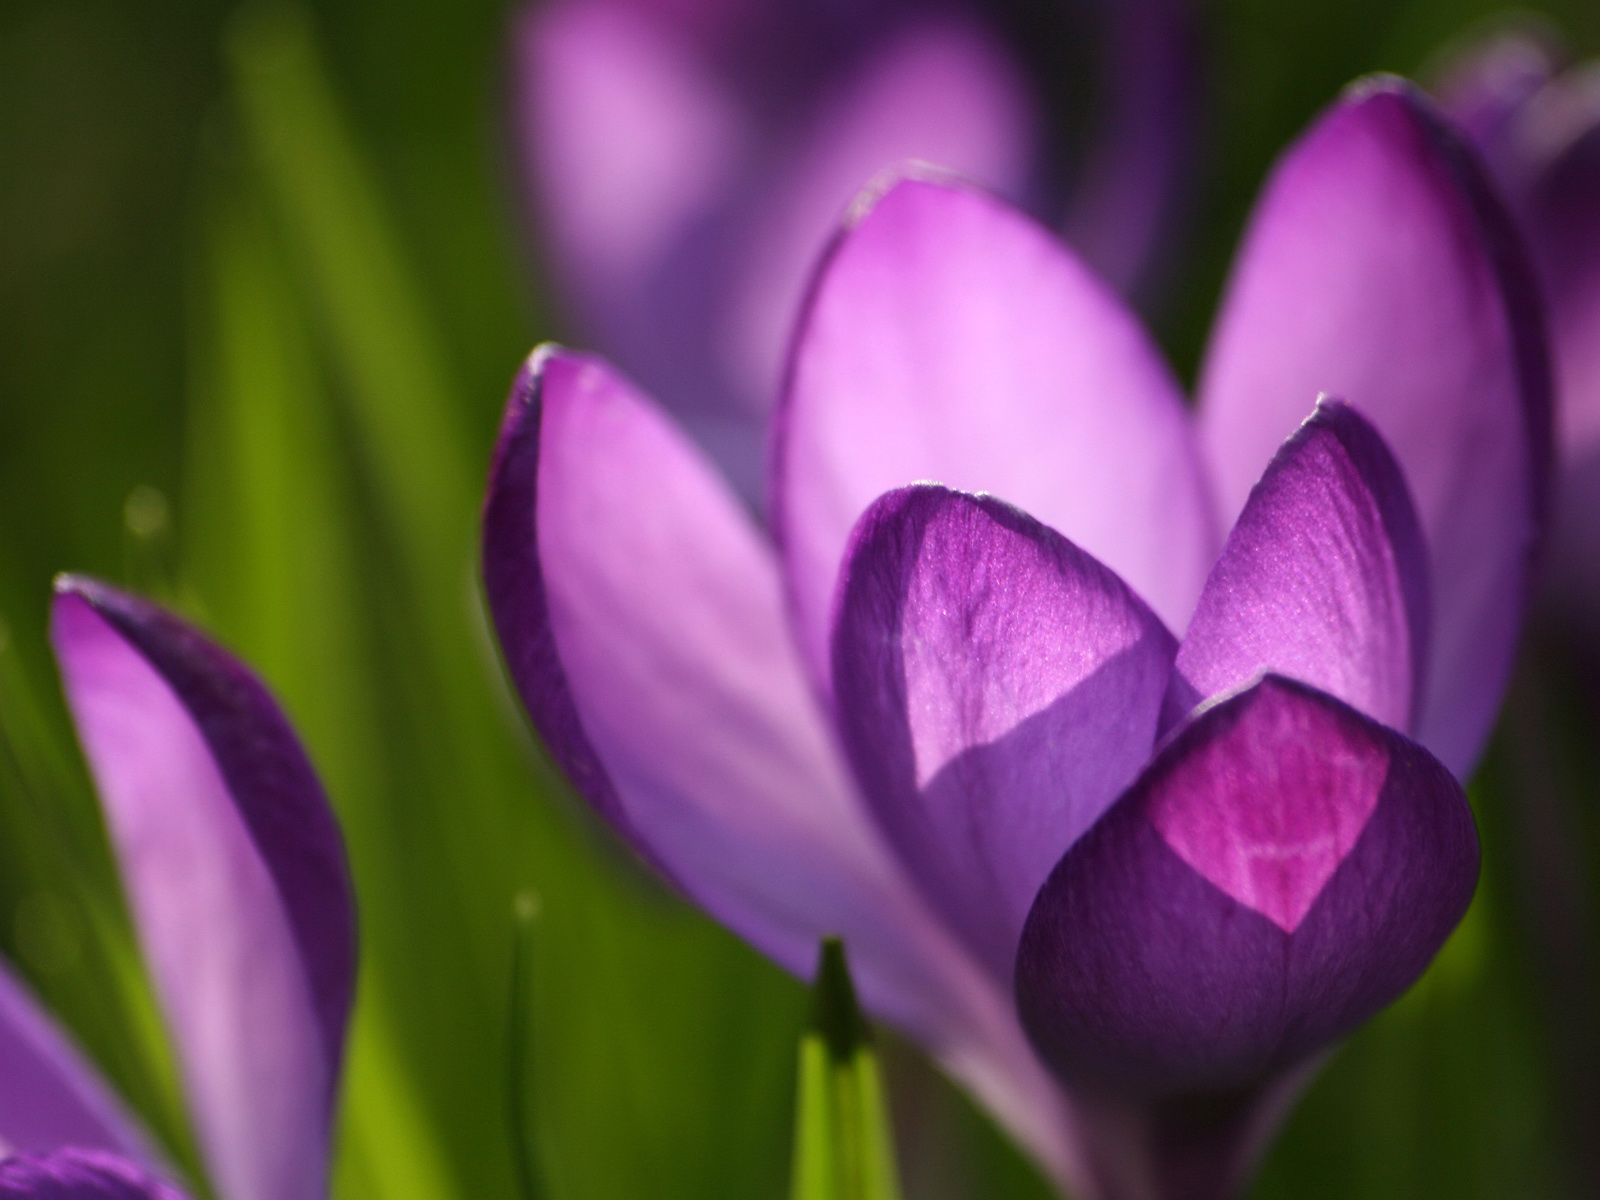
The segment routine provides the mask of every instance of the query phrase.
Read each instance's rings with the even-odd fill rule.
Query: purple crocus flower
[[[1177,199],[1194,127],[1196,20],[1188,0],[996,5],[967,0],[798,0],[556,0],[527,7],[515,29],[515,121],[519,156],[549,268],[584,338],[638,377],[711,451],[749,498],[760,494],[763,440],[785,343],[813,261],[861,183],[897,160],[924,159],[981,182],[1065,228],[1092,264],[1123,288],[1143,277]],[[1098,42],[1102,87],[1088,143],[1072,171],[1055,151],[1068,140],[1052,125],[1063,79],[1091,73],[1078,46]]]
[[[327,1193],[331,1128],[356,965],[353,897],[340,833],[312,767],[277,703],[248,669],[174,615],[92,580],[65,575],[58,581],[50,630],[68,701],[95,781],[132,916],[166,1021],[207,1172],[221,1200],[321,1200]],[[0,1167],[0,1195],[173,1197],[170,1187],[153,1182],[163,1165],[110,1092],[15,980],[0,973],[0,1145],[17,1156]]]
[[[911,1033],[986,1102],[1058,1180],[1091,1197],[1226,1196],[1319,1051],[1407,986],[1461,915],[1476,879],[1477,847],[1459,782],[1480,753],[1513,657],[1542,503],[1549,397],[1541,327],[1518,244],[1472,158],[1426,100],[1404,82],[1379,80],[1356,86],[1282,158],[1259,201],[1227,291],[1192,418],[1156,348],[1108,288],[1045,229],[990,193],[913,171],[860,200],[820,266],[797,332],[775,434],[771,531],[761,530],[702,455],[641,392],[599,359],[549,347],[536,352],[512,390],[483,516],[486,594],[511,676],[550,751],[597,811],[688,896],[793,972],[808,970],[818,936],[845,935],[867,1006]]]
[[[1593,517],[1600,505],[1600,61],[1560,70],[1561,57],[1552,40],[1531,29],[1515,29],[1493,36],[1459,57],[1439,87],[1441,100],[1476,140],[1521,225],[1543,283],[1548,304],[1557,401],[1557,437],[1561,460],[1551,560],[1558,593],[1592,631],[1594,606],[1600,602],[1600,527]]]

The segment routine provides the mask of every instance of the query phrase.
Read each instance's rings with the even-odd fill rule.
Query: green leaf
[[[869,1030],[857,1004],[841,939],[831,938],[822,942],[810,1026],[800,1041],[796,1135],[791,1200],[899,1200],[900,1191],[878,1060],[872,1049]]]

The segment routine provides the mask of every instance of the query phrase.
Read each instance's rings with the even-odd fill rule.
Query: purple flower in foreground
[[[997,1113],[1058,1179],[1091,1196],[1220,1196],[1237,1184],[1312,1055],[1406,987],[1460,916],[1476,878],[1476,843],[1460,786],[1490,727],[1514,650],[1541,505],[1549,403],[1542,337],[1517,244],[1470,156],[1413,88],[1383,80],[1353,88],[1280,162],[1259,203],[1225,298],[1192,420],[1161,357],[1111,292],[1043,229],[991,194],[920,176],[885,183],[861,202],[820,266],[796,339],[778,419],[770,538],[659,409],[597,358],[540,350],[513,388],[483,516],[486,592],[509,670],[544,741],[585,797],[692,899],[792,971],[808,971],[819,935],[845,935],[866,1004],[918,1038]]]
[[[1492,37],[1459,58],[1439,88],[1441,100],[1478,142],[1525,233],[1549,303],[1561,469],[1554,520],[1552,564],[1558,586],[1592,630],[1594,606],[1600,598],[1600,450],[1600,60],[1560,72],[1554,45],[1534,32],[1519,30]]]
[[[1030,6],[963,0],[881,0],[844,4],[819,0],[558,0],[527,7],[515,31],[515,118],[519,155],[550,269],[584,339],[635,375],[707,445],[749,498],[760,494],[761,448],[784,347],[811,265],[860,183],[893,162],[922,159],[979,181],[1054,223],[1064,211],[1068,234],[1096,268],[1126,289],[1142,277],[1175,207],[1195,124],[1196,17],[1188,0],[1053,0]],[[1063,81],[1092,77],[1104,81],[1080,162],[1061,162]],[[1082,53],[1085,44],[1099,44],[1098,63]]]
[[[54,602],[51,634],[69,704],[98,790],[130,909],[171,1038],[203,1159],[220,1200],[320,1200],[327,1192],[331,1128],[356,965],[354,907],[342,841],[320,784],[289,724],[265,688],[242,664],[175,617],[151,604],[81,577],[61,577]],[[111,1093],[18,984],[0,970],[0,1146],[20,1156],[0,1165],[0,1196],[113,1196],[171,1200],[175,1193],[147,1176],[161,1164]]]

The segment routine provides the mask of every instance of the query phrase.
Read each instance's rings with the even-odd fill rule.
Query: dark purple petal
[[[1477,878],[1478,848],[1470,810],[1457,780],[1419,746],[1330,697],[1292,681],[1272,676],[1206,710],[1178,733],[1124,797],[1064,856],[1041,891],[1023,934],[1016,975],[1019,1009],[1035,1046],[1064,1079],[1113,1095],[1157,1099],[1244,1091],[1302,1062],[1390,1003],[1419,975],[1467,909]]]
[[[130,906],[164,1007],[206,1159],[220,1191],[232,1200],[315,1200],[326,1192],[330,1125],[355,972],[355,910],[342,841],[322,788],[289,724],[265,688],[243,665],[168,612],[88,579],[58,579],[51,632],[69,703],[99,791]]]
[[[0,1200],[187,1200],[184,1193],[130,1161],[115,1154],[72,1146],[44,1154],[22,1153],[0,1161]]]
[[[1542,511],[1549,446],[1549,382],[1535,288],[1515,235],[1475,161],[1417,92],[1396,80],[1358,85],[1282,158],[1257,207],[1224,302],[1201,383],[1203,429],[1225,515],[1237,514],[1262,470],[1319,392],[1341,395],[1374,421],[1405,473],[1431,553],[1434,614],[1428,683],[1417,728],[1421,740],[1459,774],[1471,769],[1494,717],[1511,665]]]
[[[1142,296],[1158,285],[1162,251],[1193,195],[1189,183],[1202,114],[1200,7],[1187,0],[1106,0],[1096,6],[1105,29],[1105,60],[1100,68],[1107,92],[1098,109],[1103,117],[1093,130],[1069,204],[1063,232],[1093,269],[1125,295]]]
[[[1427,553],[1402,473],[1374,428],[1349,405],[1326,399],[1277,454],[1247,502],[1208,581],[1179,652],[1163,724],[1170,726],[1200,700],[1239,687],[1266,670],[1318,687],[1393,729],[1411,730],[1425,675],[1429,602]]]
[[[834,696],[844,743],[878,821],[933,903],[1001,980],[1010,981],[1018,936],[1038,888],[1061,855],[1134,778],[1152,750],[1160,704],[1173,661],[1174,640],[1155,615],[1114,574],[1053,531],[999,501],[924,484],[888,494],[872,506],[857,527],[842,576],[832,647]]]
[[[1600,451],[1600,62],[1560,75],[1525,107],[1519,131],[1523,154],[1533,167],[1518,208],[1548,289],[1558,395],[1560,444],[1567,463],[1575,462]]]
[[[795,974],[810,973],[820,936],[845,936],[866,1005],[922,1040],[1056,1172],[1067,1169],[1059,1096],[1022,1039],[1006,994],[932,914],[890,855],[856,793],[822,710],[806,680],[784,615],[776,557],[753,521],[701,454],[634,388],[598,359],[548,347],[537,352],[514,387],[498,445],[484,514],[483,565],[488,604],[511,677],[548,750],[599,814],[700,906]]]
[[[1132,315],[1046,230],[992,195],[948,182],[903,176],[864,202],[820,270],[797,340],[777,432],[774,510],[803,650],[819,683],[826,679],[829,606],[849,532],[870,503],[883,492],[925,479],[967,491],[992,493],[1024,509],[1118,572],[1174,630],[1183,628],[1215,553],[1213,518],[1191,430],[1174,380]]]
[[[4,963],[0,961],[0,1152],[43,1152],[68,1144],[118,1151],[149,1162],[147,1142],[116,1097]]]

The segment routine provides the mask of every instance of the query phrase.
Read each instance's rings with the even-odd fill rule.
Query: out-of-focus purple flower
[[[1553,40],[1532,28],[1517,28],[1491,36],[1457,58],[1438,86],[1441,101],[1471,132],[1504,191],[1528,241],[1546,291],[1556,385],[1557,435],[1561,464],[1553,526],[1552,567],[1560,598],[1583,611],[1583,625],[1594,629],[1593,609],[1600,599],[1600,429],[1600,61],[1560,70],[1562,57]]]
[[[647,397],[597,358],[539,350],[512,390],[483,518],[486,593],[511,675],[549,749],[594,807],[694,900],[792,971],[807,971],[819,935],[845,935],[868,1006],[913,1034],[993,1108],[1056,1177],[1090,1196],[1217,1197],[1236,1185],[1314,1053],[1399,993],[1420,971],[1463,911],[1476,875],[1476,840],[1458,782],[1478,756],[1510,668],[1542,509],[1550,397],[1539,316],[1518,244],[1471,156],[1414,88],[1383,79],[1352,88],[1277,164],[1245,237],[1205,365],[1196,420],[1149,339],[1106,286],[1045,230],[992,194],[917,172],[864,197],[820,266],[796,337],[775,439],[770,535]]]
[[[207,1172],[221,1200],[321,1200],[327,1194],[330,1136],[356,965],[354,904],[341,837],[321,786],[285,717],[261,683],[238,661],[166,611],[91,580],[64,575],[56,585],[51,634],[70,708],[98,790],[129,906],[173,1045]],[[175,1194],[146,1175],[162,1166],[115,1098],[16,981],[0,970],[0,1147],[19,1155],[0,1167],[0,1195],[136,1197],[169,1200]]]
[[[583,338],[633,374],[686,424],[750,498],[759,495],[766,422],[778,389],[781,356],[812,264],[851,198],[879,171],[900,160],[921,159],[979,181],[1065,229],[1091,264],[1125,289],[1142,279],[1176,202],[1194,134],[1196,21],[1188,0],[1056,0],[1034,5],[981,4],[966,0],[797,0],[556,0],[527,7],[515,27],[515,124],[523,175],[550,270]],[[1071,141],[1062,120],[1068,81],[1103,80],[1078,162],[1058,152]]]
[[[17,1154],[0,1162],[0,1200],[187,1200],[183,1193],[153,1174],[127,1159],[111,1153],[68,1146],[47,1154]]]

